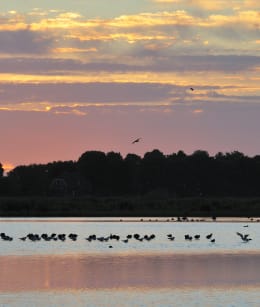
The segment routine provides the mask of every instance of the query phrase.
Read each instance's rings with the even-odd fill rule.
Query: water
[[[29,306],[96,306],[100,307],[109,306],[220,306],[259,306],[260,296],[260,223],[228,223],[198,222],[194,223],[154,222],[114,222],[78,219],[1,219],[0,224],[0,231],[12,237],[13,241],[0,241],[0,306],[22,307]],[[22,241],[18,239],[29,233],[39,234],[46,233],[77,233],[79,238],[75,242],[68,239],[64,242],[58,241]],[[141,236],[155,234],[155,239],[141,242],[131,238],[127,244],[122,241],[129,234],[139,233]],[[120,235],[120,240],[111,240],[104,242],[84,240],[91,234],[104,237],[114,234]],[[200,240],[188,241],[184,239],[184,234],[201,234]],[[252,240],[247,243],[243,242],[236,232],[247,233]],[[216,243],[210,242],[205,236],[211,233]],[[174,241],[168,241],[168,233],[176,236]]]

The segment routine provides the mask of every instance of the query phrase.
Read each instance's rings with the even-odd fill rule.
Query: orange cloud
[[[260,13],[256,11],[240,11],[242,12],[237,12],[236,14],[231,16],[225,15],[210,15],[208,19],[205,23],[203,22],[204,26],[214,27],[227,25],[232,24],[243,24],[244,27],[249,28],[256,28],[260,26]]]
[[[202,84],[206,86],[239,86],[241,83],[243,86],[254,87],[259,86],[259,72],[257,69],[250,71],[250,77],[245,78],[236,74],[230,74],[224,76],[222,72],[210,71],[204,71],[203,74],[198,73],[193,75],[189,72],[153,72],[145,71],[144,67],[144,71],[136,72],[122,72],[124,73],[116,72],[111,73],[109,72],[93,72],[90,74],[83,74],[75,72],[71,75],[61,75],[57,74],[49,75],[40,75],[36,74],[34,75],[26,74],[28,75],[18,74],[0,74],[0,84],[8,83],[11,81],[18,84],[39,84],[50,83],[54,84],[65,83],[77,83],[100,82],[101,79],[103,83],[109,83],[113,82],[122,83],[151,83],[172,84],[180,86],[185,86],[189,87],[191,84],[198,87]],[[9,107],[8,105],[2,107]],[[48,104],[43,107],[44,109]]]
[[[223,10],[230,9],[230,8],[235,10],[248,9],[248,8],[253,9],[259,9],[259,0],[229,0],[228,2],[225,0],[205,1],[207,0],[150,0],[153,2],[163,5],[169,5],[180,4],[184,6],[189,6],[189,7],[193,6],[205,10]]]
[[[197,114],[195,115],[203,113],[205,111],[202,109],[195,109],[194,111],[193,109],[193,114]]]
[[[184,0],[152,0],[153,2],[160,3],[170,3],[171,4],[176,3],[180,3]]]
[[[3,16],[3,20],[0,26],[0,31],[14,31],[25,30],[34,32],[39,31],[45,36],[55,37],[55,46],[53,46],[52,53],[63,54],[76,54],[80,52],[91,52],[98,51],[96,46],[86,47],[82,46],[82,51],[80,47],[71,46],[71,41],[75,39],[84,42],[96,41],[105,42],[125,41],[131,44],[138,42],[146,44],[148,50],[154,50],[160,49],[158,44],[153,42],[147,45],[148,41],[158,41],[164,48],[171,45],[179,40],[181,35],[176,27],[174,31],[169,31],[164,26],[187,26],[197,28],[216,28],[228,26],[239,25],[246,29],[255,29],[260,27],[260,12],[252,10],[242,11],[241,10],[235,11],[232,15],[218,14],[213,14],[203,17],[194,16],[185,10],[174,10],[149,13],[141,13],[133,15],[122,15],[118,17],[103,19],[99,18],[93,19],[87,19],[79,14],[74,12],[59,13],[51,13],[57,15],[47,18],[45,11],[43,15],[31,16],[29,12],[27,15],[22,15],[15,12],[11,14]],[[191,37],[180,40],[180,44],[197,44],[201,40],[200,45],[206,47],[208,43],[207,37],[198,37],[195,39]],[[215,6],[217,1],[200,1],[201,5],[207,6]],[[214,36],[211,40],[213,48],[214,46]],[[219,1],[217,5],[223,2]],[[39,10],[35,13],[41,13]]]
[[[65,47],[58,47],[60,48],[56,48],[51,51],[54,53],[60,54],[67,53],[65,54],[69,53],[73,54],[78,53],[93,52],[97,52],[97,48],[91,47],[93,48],[81,48]]]

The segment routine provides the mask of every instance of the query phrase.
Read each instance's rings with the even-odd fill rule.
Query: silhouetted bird
[[[248,239],[249,234],[244,234],[244,235],[238,232],[236,234],[241,237],[241,239],[245,242],[247,242],[253,239],[249,238]]]
[[[64,234],[58,234],[58,239],[62,241],[65,241],[66,239],[66,235]]]
[[[191,87],[190,90],[193,91],[194,91],[194,88]]]
[[[175,237],[173,236],[167,238],[171,241],[174,241],[175,239]]]
[[[211,238],[213,234],[212,233],[206,236],[207,239],[211,239]]]
[[[9,236],[4,233],[1,233],[0,236],[2,240],[7,241],[12,241],[13,239],[13,238]]]
[[[142,139],[140,138],[135,139],[132,143],[132,144],[137,143]]]
[[[187,234],[183,237],[185,237],[185,240],[190,240],[191,241],[192,240],[192,236],[191,236],[188,234]]]
[[[72,233],[67,236],[71,239],[71,240],[76,241],[78,236],[77,234]]]

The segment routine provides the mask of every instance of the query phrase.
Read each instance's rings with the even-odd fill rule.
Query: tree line
[[[89,195],[98,196],[132,196],[147,195],[163,197],[260,197],[260,155],[249,157],[238,151],[227,153],[218,153],[214,156],[210,156],[207,151],[198,150],[189,155],[181,151],[167,155],[156,149],[141,156],[134,154],[128,154],[124,159],[120,153],[113,152],[89,151],[82,154],[77,161],[57,161],[45,164],[34,164],[17,166],[5,176],[3,168],[0,163],[0,196],[72,196],[76,197]]]

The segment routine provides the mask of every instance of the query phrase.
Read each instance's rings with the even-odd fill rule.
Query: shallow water
[[[0,231],[14,238],[12,242],[6,241],[1,241],[3,247],[0,251],[0,255],[17,255],[60,254],[103,253],[135,253],[154,252],[165,253],[172,252],[176,253],[217,252],[256,252],[260,251],[260,223],[230,223],[198,222],[194,223],[188,222],[177,223],[155,222],[91,222],[80,219],[9,219],[0,219]],[[24,242],[18,239],[29,233],[40,234],[45,233],[49,234],[54,233],[74,233],[78,234],[78,240],[74,242],[67,240],[65,242],[57,241]],[[120,235],[120,240],[116,241],[103,242],[95,241],[89,242],[84,239],[93,233],[99,237],[114,234]],[[155,234],[157,237],[149,242],[145,241],[130,240],[126,245],[121,239],[125,239],[126,235],[135,233],[142,235],[140,236]],[[250,234],[251,241],[247,243],[243,242],[235,232],[246,233]],[[184,236],[186,234],[194,235],[199,233],[201,236],[200,240],[185,241]],[[214,233],[212,237],[217,241],[213,244],[205,238],[206,234]],[[175,236],[175,241],[169,241],[166,234],[171,234]],[[113,250],[108,250],[109,245],[113,245]]]
[[[0,224],[0,231],[12,237],[13,241],[0,241],[0,306],[31,306],[122,306],[251,306],[259,306],[260,296],[260,223],[172,223],[158,222],[154,223],[140,222],[91,222],[80,219],[37,219],[1,219]],[[46,233],[78,233],[78,240],[74,242],[68,239],[64,242],[58,241],[22,241],[18,239],[29,233],[39,234]],[[84,239],[92,234],[99,236],[120,235],[120,241],[112,240],[105,242],[89,242]],[[126,234],[155,235],[155,240],[141,242],[133,239],[126,243],[122,242]],[[248,233],[253,240],[245,244],[235,232]],[[201,234],[200,240],[185,241],[184,234]],[[216,242],[212,243],[205,236],[212,232]],[[175,237],[175,241],[169,241],[167,237],[171,232]]]

